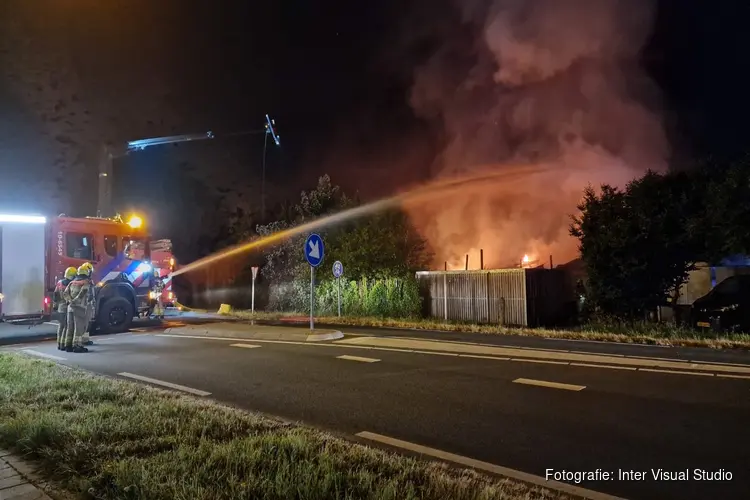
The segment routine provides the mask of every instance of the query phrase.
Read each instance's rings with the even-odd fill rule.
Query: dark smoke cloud
[[[586,184],[598,185],[604,182],[621,185],[648,169],[666,169],[667,143],[657,110],[658,92],[638,65],[638,56],[649,35],[652,18],[651,2],[634,0],[475,0],[459,2],[453,12],[453,28],[447,32],[444,19],[439,24],[441,40],[433,54],[415,70],[409,102],[417,115],[441,124],[445,146],[433,165],[433,175],[443,176],[481,169],[512,169],[516,165],[533,163],[545,166],[545,172],[511,183],[488,183],[458,192],[437,204],[408,208],[414,220],[435,248],[439,265],[445,260],[463,263],[463,254],[472,253],[470,267],[478,266],[478,248],[485,249],[485,265],[502,266],[519,261],[525,253],[545,261],[551,252],[559,262],[575,257],[577,244],[567,234],[569,219]]]

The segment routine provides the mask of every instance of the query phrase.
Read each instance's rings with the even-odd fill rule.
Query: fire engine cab
[[[127,223],[118,218],[77,218],[62,216],[49,219],[40,216],[0,215],[0,292],[4,295],[0,306],[0,321],[43,321],[50,317],[52,291],[67,267],[77,267],[87,261],[94,265],[93,279],[96,286],[96,308],[93,320],[97,329],[104,333],[122,332],[128,330],[135,315],[147,314],[155,275],[150,260],[149,239],[142,220],[138,216],[131,217]]]

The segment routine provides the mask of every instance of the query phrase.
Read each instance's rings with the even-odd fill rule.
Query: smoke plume
[[[650,2],[642,0],[456,0],[452,30],[447,35],[443,24],[438,49],[415,72],[409,102],[418,116],[440,123],[445,146],[432,167],[434,177],[454,176],[476,171],[506,169],[510,171],[520,165],[541,165],[544,171],[513,181],[489,181],[457,192],[437,202],[405,207],[436,253],[436,266],[463,268],[465,254],[470,253],[470,268],[479,268],[479,249],[484,249],[485,267],[517,266],[525,254],[545,265],[551,254],[557,264],[577,257],[576,241],[567,234],[570,221],[585,185],[608,183],[620,186],[649,169],[660,171],[666,169],[667,143],[655,105],[658,101],[654,86],[638,65],[639,53],[648,39],[653,13]]]

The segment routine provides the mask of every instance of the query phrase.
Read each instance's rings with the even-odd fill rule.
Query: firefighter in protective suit
[[[154,307],[152,315],[158,319],[164,319],[163,295],[164,285],[162,278],[158,276],[155,276],[155,280],[154,289],[156,303]]]
[[[77,271],[77,275],[67,286],[63,294],[63,298],[68,302],[68,325],[66,339],[66,352],[84,353],[89,351],[83,346],[82,339],[83,335],[87,327],[88,317],[87,311],[90,304],[92,294],[91,291],[92,286],[90,278],[91,269],[85,265],[81,265]]]
[[[89,262],[83,264],[89,271],[90,292],[89,303],[87,310],[87,316],[86,329],[82,337],[82,346],[91,345],[94,343],[90,339],[90,330],[92,326],[92,320],[95,313],[95,285],[92,278],[94,270],[94,266]]]
[[[63,297],[63,293],[71,281],[75,278],[77,271],[75,267],[68,267],[64,273],[64,277],[56,283],[53,296],[53,308],[57,315],[58,322],[57,335],[58,350],[64,350],[67,331],[67,312],[68,304]]]

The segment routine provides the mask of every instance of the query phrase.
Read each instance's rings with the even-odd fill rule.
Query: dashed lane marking
[[[586,386],[567,384],[540,380],[521,378],[513,380],[514,383],[543,387],[559,389],[573,391],[579,391],[584,390]]]
[[[551,489],[589,500],[625,500],[621,498],[572,485],[543,478],[543,477],[485,462],[440,450],[370,432],[364,431],[356,434],[357,437],[408,451],[440,460],[507,477],[547,489]]]
[[[129,378],[152,384],[161,386],[192,394],[200,396],[208,396],[212,393],[192,388],[168,382],[143,376],[126,372],[122,372],[117,374],[120,376]]]
[[[371,358],[355,356],[345,355],[341,355],[343,356],[337,356],[337,360],[338,359],[361,362],[368,363],[373,363],[381,361],[380,359]]]
[[[39,357],[55,360],[62,361],[66,360],[66,358],[54,355],[43,353],[35,350],[29,349],[22,349],[21,352],[22,352],[33,355]]]
[[[230,347],[234,347],[250,349],[254,348],[258,348],[262,347],[258,345],[246,344],[231,344]]]

